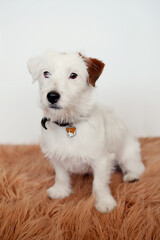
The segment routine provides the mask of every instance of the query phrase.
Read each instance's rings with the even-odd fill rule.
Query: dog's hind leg
[[[126,141],[118,160],[118,163],[124,175],[123,177],[123,181],[126,182],[133,182],[139,180],[140,176],[141,176],[145,169],[145,168],[141,160],[140,149],[140,147],[138,141],[131,136],[127,137]]]

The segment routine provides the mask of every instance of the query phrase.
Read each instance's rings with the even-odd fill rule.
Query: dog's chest
[[[75,130],[74,135],[68,137],[68,127],[61,127],[51,123],[47,130],[42,130],[42,137],[41,144],[42,150],[47,157],[51,160],[57,159],[63,163],[67,169],[73,172],[86,172],[86,168],[89,170],[90,161],[97,156],[97,159],[103,142],[104,144],[104,140],[101,135],[97,135],[97,132],[95,128],[85,123],[80,123],[82,124],[75,125]]]
[[[71,156],[83,156],[89,154],[91,150],[95,148],[97,144],[99,138],[94,128],[87,126],[87,124],[82,124],[76,125],[70,129],[67,129],[71,127],[61,127],[56,125],[52,123],[50,123],[50,125],[47,130],[42,130],[42,143],[45,147],[51,154],[55,154],[56,153],[63,156],[63,154],[66,158],[66,155]],[[75,128],[74,131],[72,129]]]

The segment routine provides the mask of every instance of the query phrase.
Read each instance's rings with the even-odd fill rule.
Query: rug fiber
[[[72,176],[73,193],[67,198],[60,200],[49,200],[46,194],[46,189],[54,184],[54,170],[48,161],[43,156],[40,150],[39,146],[21,146],[1,145],[0,150],[0,239],[5,240],[99,240],[140,240],[144,239],[149,240],[160,240],[160,138],[152,139],[141,139],[142,155],[143,161],[146,167],[146,171],[138,182],[132,183],[122,183],[122,173],[116,172],[112,175],[111,182],[111,191],[118,203],[117,208],[110,213],[103,214],[98,212],[94,207],[94,199],[92,195],[92,176],[86,175],[81,176],[77,175]]]

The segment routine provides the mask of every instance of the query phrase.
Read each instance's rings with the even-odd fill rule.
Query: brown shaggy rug
[[[73,175],[72,179],[74,192],[71,196],[62,200],[50,200],[46,195],[46,189],[54,183],[54,172],[51,166],[41,153],[39,146],[0,146],[0,167],[1,171],[0,176],[0,239],[7,240],[43,240],[47,239],[54,240],[94,240],[98,239],[105,240],[109,239],[124,240],[140,240],[144,239],[151,240],[160,239],[160,138],[152,139],[141,139],[142,153],[143,161],[147,169],[139,182],[131,183],[122,183],[122,173],[117,172],[112,175],[111,184],[111,189],[114,196],[118,203],[118,207],[113,212],[104,214],[98,212],[94,207],[94,199],[91,194],[92,186],[92,176],[85,175],[81,176]]]

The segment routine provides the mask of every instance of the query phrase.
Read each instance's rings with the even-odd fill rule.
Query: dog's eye
[[[51,74],[47,71],[46,71],[44,72],[43,73],[43,74],[45,78],[49,78]]]
[[[71,73],[69,77],[69,78],[74,79],[78,76],[76,73]]]

